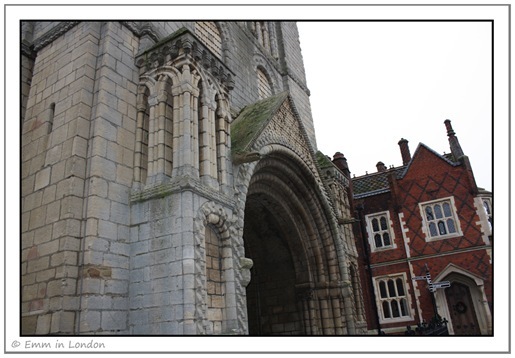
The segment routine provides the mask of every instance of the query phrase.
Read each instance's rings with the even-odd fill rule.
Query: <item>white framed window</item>
[[[493,223],[492,206],[491,199],[487,197],[483,197],[485,198],[482,198],[482,202],[486,217],[487,221],[489,225],[490,230],[494,229],[493,228]]]
[[[380,250],[396,248],[390,216],[388,211],[377,213],[371,214],[366,216],[368,234],[370,247],[372,252]]]
[[[405,321],[411,320],[413,316],[410,307],[410,302],[406,287],[406,274],[404,273],[375,278],[374,277],[377,304],[380,315],[380,321],[383,323],[387,323]]]
[[[456,214],[455,202],[453,197],[446,198],[422,203],[419,204],[426,234],[426,240],[435,240],[459,236],[462,236],[458,218]]]

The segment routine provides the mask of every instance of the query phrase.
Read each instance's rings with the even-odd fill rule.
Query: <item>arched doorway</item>
[[[436,282],[445,280],[451,283],[450,287],[443,290],[436,290],[435,297],[440,315],[449,321],[448,327],[450,335],[485,335],[492,334],[492,323],[490,310],[484,289],[484,283],[483,279],[458,266],[450,263],[434,280]]]
[[[481,331],[479,326],[475,309],[469,287],[461,282],[454,281],[451,286],[445,290],[446,297],[451,320],[455,335],[480,335]]]
[[[335,245],[328,220],[316,189],[315,179],[295,159],[283,154],[274,153],[259,161],[250,180],[245,206],[243,239],[245,248],[245,255],[253,260],[254,264],[251,273],[251,280],[247,288],[247,307],[249,330],[249,335],[300,335],[323,334],[343,334],[343,300],[340,274]]]

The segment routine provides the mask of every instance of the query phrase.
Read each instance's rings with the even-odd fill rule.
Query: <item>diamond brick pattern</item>
[[[399,186],[401,195],[401,202],[406,203],[410,203],[412,205],[404,205],[402,209],[405,214],[407,225],[410,229],[412,243],[411,248],[416,255],[422,255],[433,254],[442,250],[447,251],[467,247],[482,245],[480,230],[476,224],[478,218],[475,214],[475,209],[473,203],[473,198],[465,184],[466,182],[463,171],[454,175],[452,172],[446,172],[441,176],[431,176],[420,182],[410,181],[404,187],[402,179]],[[454,197],[460,225],[464,235],[456,238],[446,239],[444,244],[438,241],[427,242],[422,231],[422,219],[418,203],[424,202],[441,198],[451,197],[450,196]],[[431,190],[434,187],[439,188],[435,191]]]
[[[362,211],[363,218],[368,215],[388,210],[392,218],[397,249],[370,252],[371,276],[377,277],[407,272],[411,295],[411,306],[416,313],[413,317],[416,325],[419,316],[428,321],[433,317],[434,311],[432,299],[425,281],[411,281],[410,276],[424,276],[428,268],[433,280],[454,282],[467,282],[468,287],[476,302],[485,301],[492,302],[492,279],[491,248],[485,239],[477,204],[478,191],[471,176],[467,158],[461,158],[459,162],[452,157],[440,155],[422,143],[406,166],[364,176],[353,179],[354,198],[356,207]],[[450,203],[458,234],[427,238],[428,232],[421,204],[428,203],[436,204],[440,199]],[[451,319],[443,289],[435,294],[439,310],[439,314]],[[414,323],[402,322],[389,322],[383,319],[380,329],[400,331],[405,326]],[[480,318],[481,334],[491,334],[491,323],[488,318]],[[486,308],[477,306],[476,310],[483,317],[490,315]],[[362,245],[372,245],[365,231]],[[375,298],[373,292],[365,296],[371,305]],[[374,311],[370,309],[367,312],[369,319],[373,318]],[[388,179],[393,171],[395,180]],[[368,270],[364,269],[363,276],[369,275]],[[363,251],[366,247],[359,245],[359,249]],[[369,323],[369,328],[377,326]],[[453,327],[451,321],[451,334]]]

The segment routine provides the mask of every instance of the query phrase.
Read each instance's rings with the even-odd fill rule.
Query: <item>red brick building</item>
[[[354,208],[358,219],[354,226],[355,235],[361,262],[360,269],[368,326],[371,333],[404,334],[408,325],[415,329],[419,323],[432,321],[436,314],[448,321],[449,334],[458,335],[492,335],[492,230],[491,193],[477,187],[469,160],[464,154],[448,119],[445,123],[450,146],[450,154],[439,154],[421,142],[411,157],[407,139],[401,139],[399,143],[403,165],[387,169],[381,161],[377,165],[377,172],[352,179]],[[332,160],[340,169],[348,174],[346,159],[338,152]]]

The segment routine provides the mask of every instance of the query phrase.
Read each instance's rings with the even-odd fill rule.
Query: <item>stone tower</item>
[[[350,228],[352,220],[348,195],[349,177],[317,150],[296,23],[292,22],[124,22],[23,22],[21,29],[22,55],[22,240],[22,334],[163,334],[180,335],[223,334],[308,335],[361,334],[365,326],[354,242]]]

